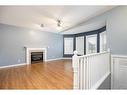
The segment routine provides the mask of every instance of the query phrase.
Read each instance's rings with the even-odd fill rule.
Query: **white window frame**
[[[88,39],[91,37],[96,37],[96,52],[94,53],[97,53],[97,34],[92,34],[94,35],[87,35],[86,38],[86,54],[92,54],[87,51],[89,51],[88,48]]]
[[[79,55],[84,55],[84,36],[80,36],[76,37],[76,50]]]
[[[107,51],[107,38],[106,31],[105,31],[101,33],[100,34],[100,52],[104,52]],[[102,44],[104,44],[104,39],[106,42],[106,49],[104,51],[104,48]],[[105,39],[101,37],[105,35],[106,36]]]
[[[74,50],[74,38],[73,37],[66,37],[64,38],[64,53],[65,55],[73,54],[73,50]],[[69,43],[66,42],[70,41]],[[70,43],[71,42],[71,43]],[[70,45],[69,44],[70,44]]]

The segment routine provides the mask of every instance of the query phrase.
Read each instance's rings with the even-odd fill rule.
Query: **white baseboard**
[[[61,58],[49,59],[45,61],[47,62],[48,61],[52,61],[64,59],[73,59],[69,57],[63,57]]]
[[[61,59],[72,59],[72,57],[64,57]]]
[[[28,65],[25,63],[19,63],[21,64],[17,64],[5,66],[0,66],[0,69],[5,68],[13,67],[17,66]]]
[[[49,61],[61,60],[63,58],[56,58],[54,59],[50,59],[46,60],[46,62]]]

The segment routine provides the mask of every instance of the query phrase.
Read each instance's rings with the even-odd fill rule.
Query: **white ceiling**
[[[37,30],[45,31],[49,32],[53,32],[58,33],[72,27],[75,27],[81,23],[86,21],[91,18],[101,14],[113,8],[115,6],[88,6],[84,5],[86,6],[0,6],[0,23],[12,25],[29,28]],[[57,24],[56,20],[59,19],[62,21],[62,28],[58,28],[57,25]],[[40,27],[40,24],[44,24],[44,28]]]

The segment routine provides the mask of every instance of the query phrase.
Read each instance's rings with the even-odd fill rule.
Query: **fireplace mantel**
[[[47,49],[45,48],[31,48],[25,47],[26,49],[26,62],[27,64],[31,64],[31,52],[43,52],[44,59],[42,60],[46,61],[47,59]]]

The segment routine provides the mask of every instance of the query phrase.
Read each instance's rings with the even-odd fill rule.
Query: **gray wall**
[[[26,46],[32,48],[45,47],[49,47],[47,51],[47,55],[48,59],[50,59],[61,58],[63,55],[63,36],[58,34],[46,32],[40,31],[29,30],[29,29],[18,27],[2,24],[0,24],[0,66],[4,66],[17,64],[24,63],[26,62],[25,57],[25,50],[24,46]],[[20,62],[17,61],[20,60]]]
[[[108,46],[111,50],[112,55],[113,54],[116,54],[127,55],[127,6],[121,6],[119,7],[118,7],[112,10],[109,14],[107,18],[107,26],[106,24],[107,28],[107,32],[108,42]]]

